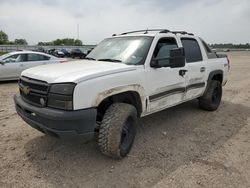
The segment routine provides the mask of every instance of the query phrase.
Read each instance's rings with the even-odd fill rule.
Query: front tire
[[[215,80],[212,80],[210,85],[209,86],[207,90],[201,98],[199,98],[199,105],[201,109],[209,111],[216,111],[219,106],[221,101],[222,95],[222,86],[220,82]]]
[[[116,159],[120,159],[126,156],[129,152],[133,144],[136,133],[137,115],[137,111],[135,107],[129,104],[121,103],[114,103],[107,109],[102,121],[99,132],[98,143],[101,152],[105,155]]]

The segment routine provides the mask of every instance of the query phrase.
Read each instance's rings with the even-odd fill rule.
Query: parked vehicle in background
[[[87,55],[95,48],[90,48],[89,50],[88,48],[86,55]]]
[[[45,48],[41,47],[39,47],[34,51],[41,52],[45,53],[46,52]]]
[[[123,158],[128,154],[132,146],[136,133],[137,121],[139,117],[143,117],[194,99],[198,99],[200,108],[209,111],[215,111],[220,105],[222,94],[222,86],[226,84],[229,67],[229,61],[226,56],[217,56],[202,39],[192,33],[163,30],[146,30],[123,33],[104,40],[83,60],[59,65],[36,67],[23,72],[19,82],[20,94],[15,95],[15,99],[17,113],[30,125],[43,133],[59,137],[80,137],[93,138],[98,134],[98,143],[102,153],[113,158]],[[28,87],[31,92],[26,92]]]
[[[70,57],[71,55],[69,50],[64,48],[63,48],[60,50],[64,53],[64,57]]]
[[[79,49],[72,49],[71,52],[71,57],[74,58],[78,58],[82,59],[86,57],[86,54]]]
[[[64,52],[59,49],[57,49],[57,51],[56,49],[52,55],[54,55],[54,56],[62,58],[66,56],[65,55]]]
[[[13,52],[0,56],[0,81],[7,80],[17,80],[23,70],[36,66],[48,64],[53,64],[60,63],[61,60],[58,58],[48,54],[40,52],[28,51],[16,51],[18,52]]]
[[[49,49],[48,49],[46,53],[48,54],[53,55],[56,49],[55,48],[51,48]]]

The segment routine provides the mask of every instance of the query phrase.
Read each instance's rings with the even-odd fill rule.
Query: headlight
[[[50,107],[65,110],[73,110],[73,93],[75,86],[76,85],[72,83],[68,83],[66,84],[55,84],[51,85],[48,96],[48,99],[47,106]]]
[[[64,84],[55,84],[51,85],[50,90],[49,92],[52,93],[64,95],[73,95],[74,87],[75,89],[75,84],[71,83],[68,83]]]

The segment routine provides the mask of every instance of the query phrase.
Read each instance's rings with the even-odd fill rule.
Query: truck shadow
[[[215,112],[200,111],[195,100],[146,117],[141,119],[134,145],[130,154],[128,157],[120,161],[113,160],[106,157],[101,154],[95,141],[87,143],[79,142],[68,142],[45,136],[38,137],[26,143],[25,147],[26,155],[32,166],[43,179],[53,185],[53,187],[60,187],[64,184],[67,187],[97,187],[101,184],[101,187],[138,187],[149,187],[158,181],[163,177],[168,175],[179,167],[191,161],[207,156],[213,151],[217,149],[221,146],[237,133],[247,122],[250,112],[250,108],[245,106],[228,102],[222,102],[220,108]]]
[[[11,80],[9,81],[0,81],[0,85],[5,84],[17,84],[18,82],[18,80]]]

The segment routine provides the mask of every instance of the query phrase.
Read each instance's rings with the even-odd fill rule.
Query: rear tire
[[[202,97],[199,98],[199,105],[201,109],[209,111],[216,111],[219,106],[221,101],[222,93],[222,86],[220,82],[215,80],[212,80],[207,90]]]
[[[134,139],[136,134],[137,114],[136,108],[130,104],[120,103],[114,103],[107,109],[102,121],[99,132],[98,143],[101,152],[105,155],[116,159],[120,159],[126,156],[129,152],[133,144]]]

